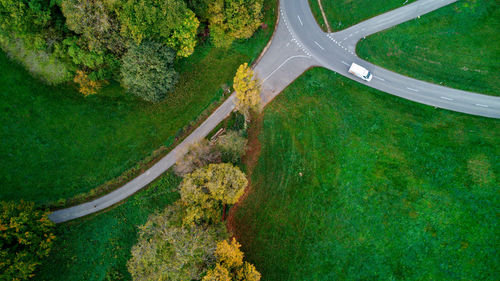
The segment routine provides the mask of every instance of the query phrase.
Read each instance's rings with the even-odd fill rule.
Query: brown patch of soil
[[[252,121],[248,130],[248,143],[246,153],[242,160],[246,167],[247,172],[248,184],[245,189],[244,193],[239,199],[237,203],[231,207],[226,221],[226,225],[229,233],[238,240],[236,229],[235,220],[235,215],[239,207],[243,204],[245,200],[252,191],[252,187],[251,180],[254,169],[258,162],[260,154],[261,148],[260,142],[258,138],[262,128],[262,124],[264,113],[253,116]]]

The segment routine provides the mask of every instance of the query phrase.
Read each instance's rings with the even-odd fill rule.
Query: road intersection
[[[254,70],[261,81],[262,91],[261,95],[264,105],[268,103],[306,70],[315,66],[324,67],[373,88],[407,99],[432,106],[470,114],[500,119],[500,98],[457,90],[428,83],[400,75],[369,63],[358,58],[355,53],[355,45],[361,38],[419,16],[457,1],[458,0],[421,0],[368,20],[337,33],[324,33],[317,24],[306,0],[281,0],[277,26],[271,42],[264,54],[255,65]],[[157,163],[145,172],[123,186],[106,195],[86,203],[53,212],[49,217],[52,221],[59,223],[85,216],[105,209],[123,200],[146,186],[172,166],[184,155],[190,145],[205,137],[234,110],[234,93],[181,143]],[[375,77],[372,81],[366,82],[353,76],[347,72],[352,61],[369,69]]]

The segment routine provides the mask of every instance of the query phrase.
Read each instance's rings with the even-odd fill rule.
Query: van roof
[[[368,70],[365,68],[355,63],[352,63],[351,68],[350,66],[349,72],[353,72],[358,73],[364,76],[368,74]]]

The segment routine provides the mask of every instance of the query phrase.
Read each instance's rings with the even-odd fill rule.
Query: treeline
[[[262,17],[262,0],[79,0],[0,0],[0,46],[10,55],[20,61],[35,75],[49,83],[56,84],[71,80],[78,83],[82,94],[89,95],[97,93],[100,87],[110,80],[119,81],[130,92],[148,101],[158,101],[166,97],[177,81],[177,74],[173,66],[174,59],[187,57],[192,54],[197,43],[208,33],[211,44],[219,48],[228,48],[235,39],[249,38],[260,25]]]

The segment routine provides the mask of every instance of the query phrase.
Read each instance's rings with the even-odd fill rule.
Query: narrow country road
[[[452,3],[457,0],[420,0],[408,5],[368,20],[340,32],[327,34],[320,29],[311,12],[307,0],[280,0],[279,19],[271,44],[254,68],[262,84],[262,99],[265,105],[310,67],[317,66],[324,67],[371,87],[406,99],[433,106],[470,114],[500,119],[500,98],[452,89],[409,78],[373,65],[358,58],[355,54],[356,43],[363,37],[380,31]],[[184,155],[189,145],[203,138],[234,110],[234,93],[228,99],[182,142],[157,163],[145,172],[123,186],[108,194],[92,201],[54,212],[48,216],[52,221],[59,223],[85,216],[105,209],[123,200],[149,184],[173,165]],[[350,75],[347,71],[352,61],[365,66],[375,75],[371,82],[365,82]]]

